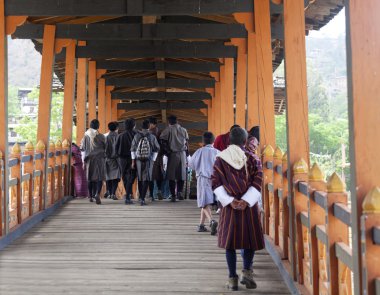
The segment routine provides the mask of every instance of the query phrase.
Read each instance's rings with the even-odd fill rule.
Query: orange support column
[[[41,69],[40,88],[39,100],[38,117],[37,139],[40,143],[40,147],[44,147],[44,166],[36,168],[42,171],[43,184],[42,191],[43,209],[46,209],[47,199],[46,200],[47,193],[47,187],[48,183],[47,178],[48,166],[48,162],[46,158],[47,154],[46,148],[48,147],[50,139],[50,127],[51,105],[52,86],[55,45],[55,33],[56,27],[51,25],[45,25],[44,28],[43,44]]]
[[[371,231],[368,227],[374,220],[380,211],[378,188],[373,192],[374,188],[380,186],[379,172],[380,156],[379,150],[380,140],[380,128],[378,128],[380,103],[379,94],[380,77],[379,73],[380,63],[380,27],[378,23],[378,13],[380,9],[380,2],[376,0],[361,1],[357,0],[346,1],[347,11],[347,32],[348,94],[348,100],[350,140],[352,217],[352,240],[354,263],[354,293],[359,294],[361,284],[362,294],[375,294],[375,276],[380,277],[379,270],[379,256],[373,247],[380,247],[379,245],[373,245],[373,241],[368,240]],[[359,225],[363,209],[366,209],[368,217],[365,236],[366,240],[361,246]],[[364,244],[372,244],[372,247],[366,249],[366,261],[360,260]],[[372,196],[364,202],[366,195]],[[364,268],[366,272],[360,272]],[[361,208],[365,204],[365,208]]]
[[[115,122],[116,121],[118,120],[118,116],[117,109],[118,103],[121,101],[117,100],[112,100],[111,103],[111,121]]]
[[[112,121],[112,104],[111,91],[113,90],[113,86],[106,86],[106,127],[108,124],[108,123]],[[107,127],[106,128],[106,129],[108,133]]]
[[[87,110],[86,106],[87,100],[87,77],[88,79],[87,70],[88,60],[85,58],[78,59],[77,82],[77,95],[76,124],[77,128],[76,133],[77,131],[76,139],[77,137],[77,143],[80,144],[86,130],[86,122],[87,124],[86,116]],[[85,46],[87,42],[83,41],[79,41],[78,44],[80,46]]]
[[[308,122],[308,105],[307,88],[306,65],[305,34],[305,25],[304,4],[304,0],[284,0],[284,7],[285,62],[286,84],[287,108],[288,152],[288,167],[294,167],[295,163],[301,159],[305,159],[307,167],[309,165],[309,145]],[[296,279],[296,263],[295,259],[296,243],[296,230],[294,222],[299,212],[297,208],[303,207],[293,198],[289,208],[289,217],[290,223],[289,234],[291,242],[289,245],[293,270],[293,275]],[[294,178],[293,169],[290,169],[289,190],[289,195],[294,195],[293,188]],[[301,273],[302,265],[302,261],[298,261],[298,267]],[[298,241],[299,248],[301,248],[301,241]],[[299,252],[297,258],[301,260]]]
[[[269,0],[257,0],[254,4],[255,27],[256,31],[256,38],[257,68],[258,82],[257,87],[258,87],[260,126],[260,143],[262,147],[269,144],[275,147],[275,131],[274,108],[274,94],[272,70],[272,54],[271,39],[270,2]]]
[[[9,158],[8,143],[8,82],[7,80],[8,76],[7,47],[6,22],[4,8],[4,1],[0,1],[0,74],[0,129],[1,127],[0,136],[0,165],[2,168],[3,173],[0,177],[0,220],[4,220],[4,227],[0,223],[0,237],[8,233],[9,229],[9,179],[8,162]]]
[[[248,33],[248,44],[247,65],[248,69],[247,70],[247,128],[249,129],[255,126],[260,126],[259,113],[259,105],[258,88],[257,65],[256,33]]]
[[[215,95],[213,99],[213,108],[214,116],[213,118],[214,122],[214,126],[215,136],[219,135],[222,133],[221,120],[222,122],[221,115],[221,82],[219,81],[218,80],[215,84]]]
[[[71,144],[72,140],[73,113],[74,107],[75,83],[76,81],[76,60],[75,56],[76,42],[72,41],[72,42],[66,49],[66,54],[65,77],[64,98],[63,113],[62,132],[62,136],[63,140],[68,140]]]
[[[99,128],[100,133],[105,133],[106,131],[106,92],[105,79],[101,78],[100,80],[99,78],[98,89],[98,119],[100,123],[100,130]]]
[[[222,115],[224,126],[225,132],[229,131],[230,127],[235,123],[234,100],[234,58],[226,58],[225,61],[224,79],[223,81],[225,94],[223,95],[225,104],[221,106],[224,111]]]
[[[97,101],[96,92],[96,86],[97,88],[96,81],[97,83],[96,74],[96,62],[91,60],[88,64],[88,127],[90,124],[91,120],[95,119],[97,118],[96,113],[96,99]]]
[[[246,54],[247,48],[247,43],[246,39],[238,39],[238,41],[232,42],[238,45],[237,69],[236,88],[236,124],[240,125],[243,129],[247,127],[246,120],[247,88],[247,52]],[[250,128],[251,126],[247,126]]]

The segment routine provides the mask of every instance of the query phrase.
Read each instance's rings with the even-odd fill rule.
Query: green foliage
[[[20,115],[21,111],[20,100],[19,102],[18,95],[18,88],[14,86],[9,86],[8,89],[8,117],[17,117]]]
[[[55,141],[62,138],[62,121],[63,99],[63,93],[53,93],[52,100],[51,114],[50,135],[51,140]],[[30,141],[36,143],[37,139],[38,118],[36,117],[24,116],[20,121],[18,125],[15,130],[20,137],[21,141]],[[39,95],[39,89],[33,89],[33,91],[27,96],[31,99],[38,99]]]

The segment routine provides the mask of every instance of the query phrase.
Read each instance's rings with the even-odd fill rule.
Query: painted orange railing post
[[[34,204],[33,195],[33,183],[34,161],[34,147],[32,143],[31,142],[27,142],[24,147],[24,157],[22,158],[23,166],[23,170],[22,177],[26,176],[30,179],[27,182],[23,183],[23,188],[22,186],[23,193],[23,202],[25,205],[27,200],[27,206],[25,206],[25,210],[27,210],[28,211],[24,213],[24,208],[23,209],[23,219],[33,215],[33,202]],[[24,196],[24,192],[26,194],[27,191],[27,195],[25,195]]]
[[[282,258],[285,259],[292,256],[289,253],[289,249],[288,245],[289,241],[289,218],[288,195],[288,181],[287,177],[288,167],[287,156],[287,152],[285,152],[282,158],[282,174],[281,181],[282,181],[281,185],[282,189],[278,191],[278,195],[281,196],[279,203],[279,245],[282,251]]]
[[[304,282],[304,271],[308,271],[310,260],[309,262],[308,235],[308,228],[302,222],[304,216],[308,219],[308,205],[307,198],[299,191],[298,187],[300,182],[308,182],[308,165],[303,158],[295,163],[293,167],[293,171],[294,177],[292,181],[293,187],[293,191],[291,209],[293,213],[294,220],[289,221],[296,223],[293,227],[295,234],[295,240],[291,241],[291,244],[294,248],[294,258],[297,265],[298,272],[297,273],[297,279],[300,284],[305,284],[307,286],[309,282]]]
[[[264,210],[264,225],[263,223],[265,234],[269,235],[271,219],[272,218],[270,210],[274,198],[273,194],[273,190],[267,185],[273,182],[273,157],[274,151],[272,145],[267,145],[264,149],[262,154],[263,172],[263,177],[262,198],[262,202]]]
[[[335,207],[338,206],[342,208],[347,207],[348,201],[345,185],[344,183],[337,173],[333,173],[329,178],[327,182],[327,213],[326,234],[328,238],[327,253],[326,252],[327,264],[327,270],[328,274],[327,281],[329,281],[329,294],[350,294],[352,293],[347,291],[351,290],[351,275],[348,267],[338,260],[336,250],[336,244],[340,243],[349,248],[349,231],[348,226],[335,216]],[[350,273],[347,275],[343,275],[346,273]]]
[[[375,186],[366,196],[362,204],[363,213],[361,219],[361,239],[363,254],[362,260],[363,270],[363,294],[374,294],[379,291],[380,283],[380,188]]]
[[[64,139],[62,143],[62,157],[63,173],[62,178],[63,176],[63,188],[64,186],[63,192],[63,196],[67,196],[70,195],[71,179],[70,180],[71,170],[71,165],[70,161],[71,157],[70,153],[71,151],[71,147],[70,142],[66,139]]]
[[[55,169],[55,146],[54,142],[50,141],[47,156],[48,165],[47,172],[47,179],[46,177],[47,185],[47,198],[48,200],[46,208],[51,205],[54,204],[55,194],[55,179],[54,175]]]
[[[55,171],[55,181],[57,190],[56,195],[57,193],[57,200],[62,198],[63,196],[63,188],[64,190],[63,181],[63,175],[62,156],[62,142],[58,139],[55,144],[55,156],[56,160]]]
[[[274,152],[273,159],[273,186],[274,196],[273,205],[270,211],[274,213],[270,215],[273,216],[273,238],[276,245],[279,245],[279,235],[280,213],[280,198],[279,191],[282,187],[282,163],[283,153],[281,149],[277,147]]]
[[[10,169],[10,192],[11,190],[10,197],[10,228],[11,228],[18,224],[21,224],[22,199],[21,188],[21,149],[18,143],[15,143],[11,150],[10,157],[9,165]]]
[[[319,241],[317,235],[317,228],[325,233],[326,214],[325,209],[318,205],[316,198],[317,198],[316,192],[326,192],[326,186],[325,177],[319,166],[315,162],[309,172],[309,213],[308,211],[309,219],[309,236],[311,256],[310,266],[311,274],[311,282],[313,294],[319,294],[320,279],[326,272],[323,262],[320,266],[320,256],[324,261],[326,260],[325,251],[326,245]]]
[[[35,209],[34,213],[35,213],[42,210],[45,206],[44,182],[44,180],[45,176],[46,178],[45,171],[45,144],[40,140],[37,144],[35,150],[35,171],[33,177],[34,175],[34,191]]]

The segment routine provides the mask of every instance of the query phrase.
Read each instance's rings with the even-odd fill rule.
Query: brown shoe
[[[228,282],[226,284],[227,289],[234,291],[238,291],[238,277],[231,277],[233,278],[229,278]]]
[[[240,279],[240,283],[246,286],[247,289],[256,289],[257,287],[257,285],[253,278],[253,271],[251,270],[247,270],[243,269],[242,272],[241,278]]]

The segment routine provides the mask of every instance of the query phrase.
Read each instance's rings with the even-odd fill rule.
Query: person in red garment
[[[226,149],[230,144],[230,132],[233,128],[240,127],[239,125],[233,125],[230,129],[230,131],[224,134],[218,135],[215,140],[214,145],[213,143],[214,148],[219,149],[217,150],[222,151]]]

